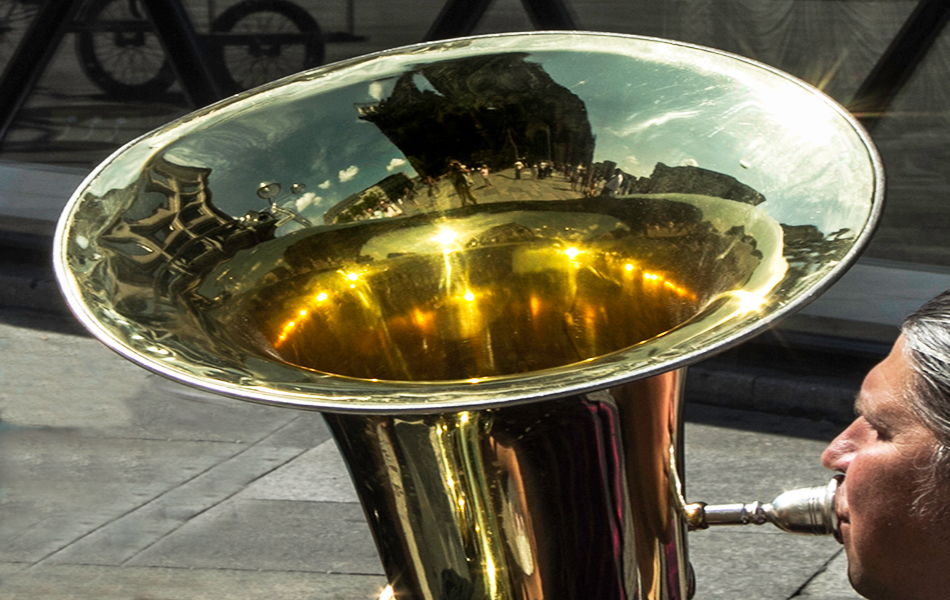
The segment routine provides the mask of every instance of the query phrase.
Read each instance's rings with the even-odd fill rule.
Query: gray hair
[[[904,320],[901,328],[905,339],[904,356],[915,375],[909,396],[912,409],[936,437],[937,443],[929,462],[924,468],[919,497],[914,508],[926,511],[938,487],[950,488],[950,289],[929,301]]]

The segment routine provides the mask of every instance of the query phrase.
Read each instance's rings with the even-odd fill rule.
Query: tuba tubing
[[[677,370],[607,390],[544,402],[488,410],[416,416],[368,416],[329,414],[325,416],[354,479],[396,598],[515,598],[682,599],[690,596],[691,577],[685,549],[686,526],[680,514],[680,399],[684,370]]]
[[[835,499],[838,488],[845,478],[840,474],[832,478],[827,485],[792,490],[782,493],[769,503],[764,504],[759,502],[715,505],[700,503],[687,504],[683,510],[690,530],[702,530],[714,526],[726,525],[771,524],[786,532],[807,535],[832,535],[839,536],[839,523],[835,507]]]

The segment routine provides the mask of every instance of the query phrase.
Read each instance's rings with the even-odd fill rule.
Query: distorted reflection
[[[661,577],[664,571],[676,572],[673,494],[674,466],[670,453],[678,419],[676,394],[681,382],[676,371],[620,390],[490,411],[370,417],[366,427],[334,414],[327,417],[347,452],[356,447],[355,440],[375,439],[385,449],[382,454],[352,463],[364,501],[379,508],[372,516],[381,545],[413,548],[428,555],[424,567],[413,563],[405,551],[392,554],[386,570],[400,574],[397,585],[432,590],[432,598],[455,598],[453,591],[475,589],[487,596],[538,600],[551,597],[641,598],[658,599],[675,586]],[[410,492],[418,502],[403,506],[404,497],[383,503],[387,486]]]
[[[597,163],[578,170],[602,188],[614,181],[619,189],[609,194],[570,193],[577,199],[512,201],[504,196],[438,211],[407,210],[391,220],[353,212],[360,204],[348,198],[326,214],[333,226],[317,226],[293,209],[280,207],[279,186],[270,182],[259,189],[268,206],[235,219],[214,207],[206,169],[177,165],[159,157],[143,173],[137,195],[124,190],[128,208],[114,216],[98,238],[117,282],[115,307],[135,314],[153,308],[139,302],[159,291],[196,310],[219,331],[237,331],[246,351],[326,372],[373,379],[432,380],[463,379],[528,372],[573,363],[613,352],[662,334],[698,314],[717,296],[741,288],[768,255],[769,269],[786,269],[774,260],[783,241],[788,268],[806,271],[852,243],[846,230],[827,237],[812,226],[780,227],[755,207],[766,198],[734,178],[692,166],[670,167],[658,163],[650,177],[626,176],[611,164]],[[754,310],[768,288],[743,295],[741,311]],[[374,186],[378,190],[407,190],[404,174]],[[568,192],[569,171],[545,176]],[[298,227],[277,237],[278,229],[290,222]]]
[[[351,136],[340,138],[341,148],[364,143],[369,161],[331,164],[325,139],[308,152],[289,127],[312,114],[301,105],[286,105],[271,137],[288,148],[287,165],[308,154],[318,158],[310,170],[284,172],[289,189],[273,180],[254,184],[263,209],[247,201],[253,188],[237,186],[270,163],[257,149],[224,161],[207,157],[213,144],[236,144],[267,124],[220,122],[218,136],[177,141],[148,160],[137,181],[101,195],[104,202],[120,206],[100,228],[95,217],[76,224],[75,239],[96,240],[76,256],[89,258],[111,283],[114,309],[132,319],[173,320],[177,309],[216,334],[208,342],[262,358],[334,374],[376,380],[470,380],[542,370],[601,357],[664,334],[736,297],[735,315],[756,310],[777,281],[788,292],[851,248],[855,237],[847,226],[827,234],[813,224],[779,225],[766,210],[767,197],[734,176],[700,167],[692,157],[673,167],[658,161],[648,174],[627,156],[605,154],[615,143],[601,147],[591,118],[603,115],[575,92],[589,82],[562,85],[564,68],[520,51],[418,63],[396,75],[383,77],[369,85],[372,101],[357,101],[366,85],[354,85],[332,92],[349,102]],[[651,139],[658,127],[688,118],[687,111],[660,114],[643,109],[632,114],[627,139]],[[319,169],[338,169],[339,180],[359,188],[336,198],[328,180],[309,192],[303,180],[320,180]],[[213,201],[212,186],[228,207],[246,207],[232,216]]]
[[[281,184],[274,182],[265,182],[260,184],[257,191],[258,197],[267,200],[269,204],[267,211],[276,218],[276,229],[292,221],[303,227],[312,227],[312,223],[292,207],[297,201],[287,202],[287,197],[296,197],[306,191],[305,185],[300,183],[293,183],[288,196],[278,197],[281,190]],[[248,213],[243,219],[259,218],[259,213]],[[281,205],[282,201],[285,205]]]
[[[593,160],[594,139],[584,103],[578,96],[554,80],[541,64],[530,61],[527,53],[508,53],[480,56],[422,65],[399,77],[390,96],[376,104],[359,106],[361,118],[376,125],[402,152],[420,177],[441,177],[453,164],[483,165],[493,172],[514,167],[517,160],[531,164],[588,164]]]

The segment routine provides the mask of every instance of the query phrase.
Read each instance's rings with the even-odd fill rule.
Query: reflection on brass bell
[[[208,107],[133,142],[96,169],[69,202],[56,234],[55,265],[67,301],[84,324],[110,347],[150,370],[206,390],[253,402],[324,411],[356,484],[396,598],[679,599],[690,594],[682,491],[681,396],[683,367],[759,333],[813,299],[841,275],[865,247],[881,211],[883,178],[879,159],[866,133],[845,111],[815,89],[768,67],[719,51],[654,39],[574,32],[489,36],[422,44],[314,69]],[[777,502],[738,509],[739,516],[782,523],[794,515]],[[721,512],[706,506],[707,523]],[[287,196],[278,182],[295,182]]]

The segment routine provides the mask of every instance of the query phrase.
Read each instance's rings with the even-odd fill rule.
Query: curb
[[[853,402],[863,379],[863,372],[849,372],[831,376],[789,372],[778,369],[733,364],[728,358],[714,357],[690,367],[687,372],[685,398],[686,403],[698,404],[756,412],[826,421],[841,425],[849,424],[854,419]]]
[[[42,267],[35,264],[14,264],[8,261],[0,264],[0,309],[15,308],[68,315],[72,314],[62,296],[51,266]],[[11,256],[7,248],[0,248],[0,253]]]

